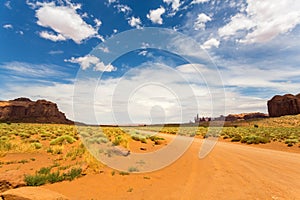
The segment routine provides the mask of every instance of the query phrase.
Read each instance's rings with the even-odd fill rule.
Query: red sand
[[[161,170],[150,173],[142,174],[133,174],[122,176],[117,173],[112,176],[110,167],[105,168],[104,173],[100,173],[95,175],[88,175],[70,182],[63,182],[42,186],[44,187],[63,194],[75,200],[96,199],[169,199],[180,199],[184,200],[191,199],[276,199],[300,199],[300,154],[296,153],[280,151],[244,145],[239,145],[226,142],[218,142],[213,151],[205,158],[201,160],[198,157],[199,150],[202,140],[196,138],[194,143],[181,158],[171,165]]]

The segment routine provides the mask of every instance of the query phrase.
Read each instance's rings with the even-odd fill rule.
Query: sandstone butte
[[[286,115],[295,115],[300,114],[300,94],[296,95],[288,94],[286,94],[282,96],[278,95],[274,96],[271,100],[270,99],[267,104],[268,106],[269,117],[278,117]]]
[[[0,122],[6,122],[29,123],[44,123],[67,124],[73,124],[74,122],[66,118],[64,113],[60,112],[56,104],[52,102],[45,100],[41,100],[33,101],[27,98],[17,98],[17,99],[6,101],[0,101]]]

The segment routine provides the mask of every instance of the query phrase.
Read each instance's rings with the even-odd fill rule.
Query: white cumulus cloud
[[[129,6],[121,4],[118,4],[114,6],[114,8],[118,8],[117,9],[120,14],[121,12],[127,14],[131,12],[132,12],[132,10]]]
[[[279,35],[286,33],[294,29],[300,22],[300,1],[290,0],[281,1],[279,0],[258,0],[254,1],[250,0],[247,0],[247,6],[244,12],[239,13],[232,17],[230,22],[223,27],[220,28],[218,32],[221,37],[227,38],[231,36],[239,36],[239,42],[246,43],[260,43],[267,42],[273,39]],[[243,36],[238,34],[243,31],[246,33]]]
[[[180,0],[164,0],[162,1],[168,4],[171,4],[173,12],[174,11],[178,11],[178,10],[181,5]]]
[[[14,27],[10,24],[6,24],[2,26],[4,27],[2,28],[8,29],[12,29]]]
[[[147,18],[151,20],[152,22],[153,23],[157,24],[161,24],[163,23],[163,19],[162,19],[161,15],[165,13],[165,9],[161,6],[161,7],[154,10],[150,10],[149,13],[148,15],[147,13]]]
[[[193,4],[199,4],[208,2],[211,0],[194,0],[190,3]]]
[[[194,28],[195,30],[199,30],[203,29],[204,30],[206,26],[206,23],[212,20],[211,17],[210,17],[204,13],[200,13],[199,15],[198,13],[198,16],[194,24]]]
[[[94,71],[111,72],[117,70],[115,69],[117,68],[110,64],[106,65],[97,57],[91,55],[87,55],[85,56],[76,58],[72,57],[71,59],[66,59],[63,61],[67,62],[76,63],[80,65],[83,70],[85,70],[92,67]]]
[[[63,35],[59,34],[55,34],[51,32],[45,31],[41,31],[43,32],[39,32],[40,37],[42,37],[42,38],[50,40],[55,42],[58,41],[62,41],[67,40]]]
[[[203,48],[206,49],[212,49],[210,48],[214,47],[218,48],[220,44],[220,41],[214,38],[212,38],[203,43],[204,44],[200,46]]]
[[[43,27],[49,28],[53,30],[56,34],[51,34],[48,32],[41,32],[39,36],[46,36],[43,38],[49,39],[55,41],[70,39],[79,44],[84,40],[93,37],[97,37],[101,39],[97,32],[99,27],[101,24],[101,20],[95,20],[96,26],[95,28],[85,22],[82,18],[76,11],[81,8],[81,4],[73,4],[69,2],[65,5],[57,5],[53,2],[48,3],[38,3],[35,5],[39,8],[36,11],[36,16],[38,20],[37,24]]]
[[[142,23],[139,17],[136,18],[132,16],[128,21],[128,23],[131,27],[135,27],[139,29],[140,28]]]

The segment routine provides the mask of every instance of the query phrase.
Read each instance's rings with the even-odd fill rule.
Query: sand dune
[[[206,157],[200,160],[198,157],[199,150],[202,140],[196,138],[189,149],[181,158],[171,165],[161,170],[155,172],[142,174],[131,174],[127,176],[122,176],[118,174],[112,176],[111,169],[107,168],[104,172],[96,175],[89,175],[71,182],[65,182],[42,186],[52,190],[57,191],[73,199],[162,199],[180,199],[184,200],[191,199],[300,199],[300,154],[266,149],[259,148],[243,145],[222,142],[218,142],[213,151]]]

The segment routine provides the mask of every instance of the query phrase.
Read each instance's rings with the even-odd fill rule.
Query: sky
[[[59,108],[70,119],[86,123],[113,124],[164,123],[187,122],[192,119],[198,112],[200,116],[213,116],[226,115],[230,113],[259,112],[267,113],[267,101],[275,95],[289,93],[297,95],[300,91],[300,2],[295,0],[223,0],[151,0],[147,1],[135,0],[104,0],[82,1],[77,0],[39,1],[30,0],[22,1],[2,0],[0,7],[0,84],[0,100],[7,100],[24,96],[33,100],[46,99],[57,103]]]

